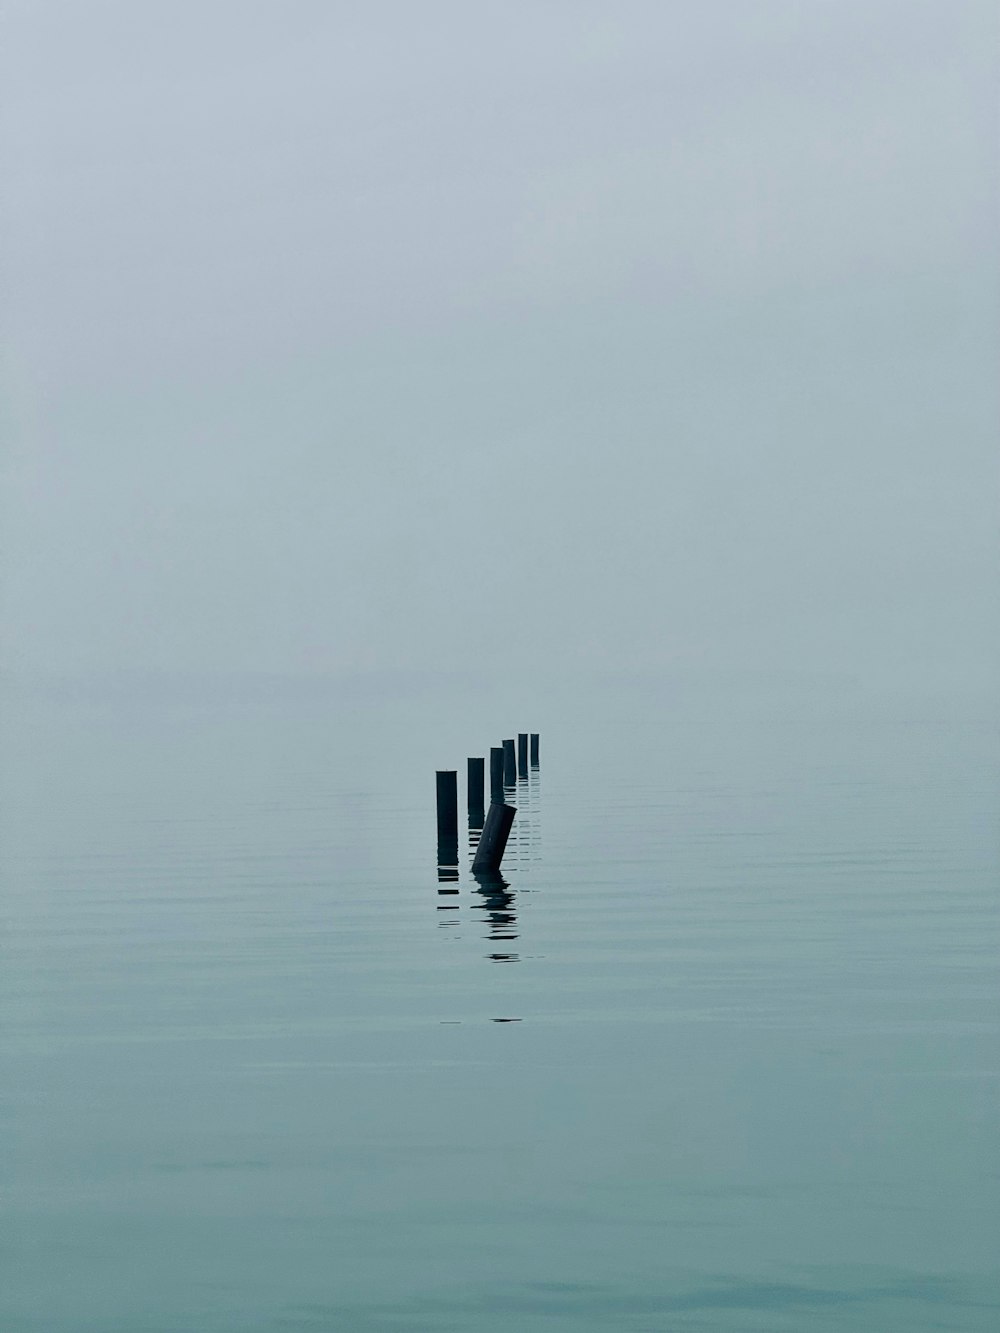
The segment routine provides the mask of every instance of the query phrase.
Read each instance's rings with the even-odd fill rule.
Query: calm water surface
[[[2,1006],[3,1228],[0,1326],[8,1333],[236,1333],[396,1330],[994,1330],[1000,1326],[998,1141],[996,732],[973,711],[882,705],[847,694],[743,699],[614,689],[541,692],[524,714],[522,698],[461,687],[250,695],[213,689],[8,700],[4,724],[0,1002]],[[541,731],[541,765],[511,796],[519,811],[504,867],[507,889],[485,891],[470,877],[464,829],[458,882],[438,880],[433,770],[457,766],[464,813],[464,758],[526,729]]]

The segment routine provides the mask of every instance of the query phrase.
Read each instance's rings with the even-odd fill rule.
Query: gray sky
[[[323,672],[539,663],[551,668],[830,669],[873,679],[916,672],[948,682],[988,681],[997,640],[997,9],[992,0],[526,0],[401,3],[7,0],[4,43],[5,387],[3,618],[8,668],[41,674],[130,670]]]

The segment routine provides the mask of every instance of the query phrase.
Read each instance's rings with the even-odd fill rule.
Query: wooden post
[[[482,812],[484,808],[484,759],[480,757],[468,757],[467,762],[467,807],[470,815],[476,812]]]
[[[473,872],[498,870],[503,856],[516,811],[515,807],[499,802],[493,802],[490,806],[483,831],[472,866]]]
[[[454,769],[436,772],[437,798],[437,826],[439,846],[448,846],[454,841],[457,851],[458,827],[457,796],[457,773]],[[457,865],[457,854],[454,861]]]
[[[503,801],[504,753],[502,746],[490,748],[490,771],[491,801]]]
[[[528,772],[528,745],[529,737],[527,733],[518,733],[518,744],[517,765],[519,777],[526,777]]]
[[[517,775],[515,753],[515,742],[513,738],[503,739],[504,761],[504,772],[503,776],[504,786],[512,787],[516,785]]]

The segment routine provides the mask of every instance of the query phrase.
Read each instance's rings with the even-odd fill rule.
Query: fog
[[[684,0],[520,0],[409,4],[8,0],[3,63],[5,421],[2,574],[5,670],[29,680],[128,672],[339,674],[490,670],[831,673],[862,681],[924,680],[957,689],[988,687],[997,658],[997,9],[991,0]]]

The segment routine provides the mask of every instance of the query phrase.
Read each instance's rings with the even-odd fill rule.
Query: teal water
[[[248,692],[218,682],[211,689],[86,692],[9,700],[4,723],[0,976],[3,1152],[0,1326],[8,1333],[244,1333],[392,1330],[992,1330],[1000,1326],[998,1084],[996,729],[974,711],[874,702],[846,693],[741,698],[608,686],[539,692],[526,716],[516,692],[417,683],[406,689]],[[463,863],[457,887],[437,881],[433,773],[525,729],[541,731],[541,768],[514,793],[518,809],[502,901],[482,894]]]

